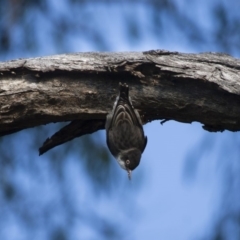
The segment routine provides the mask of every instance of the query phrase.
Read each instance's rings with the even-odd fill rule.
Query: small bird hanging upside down
[[[131,171],[135,169],[139,165],[142,154],[146,146],[147,142],[147,138],[144,133],[140,116],[137,110],[134,110],[131,100],[129,96],[129,88],[127,84],[123,84],[119,83],[119,95],[116,100],[114,104],[113,109],[107,116],[105,128],[106,128],[107,144],[109,149],[112,154],[117,160],[119,164],[122,168],[128,172],[129,179],[131,179]]]

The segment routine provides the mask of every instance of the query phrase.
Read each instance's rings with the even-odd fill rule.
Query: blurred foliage
[[[140,186],[136,184],[128,185],[125,178],[121,177],[119,168],[110,156],[105,144],[103,133],[96,133],[91,136],[85,136],[58,147],[41,157],[37,156],[38,148],[46,138],[63,124],[52,124],[47,126],[27,130],[0,139],[0,183],[1,187],[0,198],[0,239],[75,239],[80,228],[84,229],[88,228],[96,232],[95,239],[123,239],[133,228],[127,224],[120,224],[121,220],[126,222],[130,213],[133,219],[138,208],[132,200]],[[194,1],[161,0],[137,1],[117,1],[105,0],[101,1],[71,0],[67,1],[41,0],[0,0],[0,60],[12,59],[18,57],[29,57],[77,51],[94,50],[102,51],[117,50],[119,42],[123,41],[133,48],[150,37],[164,46],[164,42],[179,42],[199,51],[213,51],[226,52],[235,56],[239,56],[240,44],[240,19],[238,11],[231,11],[240,7],[238,1],[214,1],[210,4]],[[228,161],[229,157],[225,155],[224,162],[226,191],[223,195],[223,202],[224,210],[216,221],[215,226],[209,239],[226,239],[229,224],[239,231],[240,221],[239,206],[234,209],[228,208],[239,199],[239,184],[234,176],[239,175],[239,152],[234,152],[234,161]],[[210,137],[204,140],[187,159],[186,170],[188,176],[194,177],[199,162],[191,159],[200,159],[211,150],[217,140]],[[118,202],[120,194],[124,199],[118,210],[125,214],[120,221],[114,214],[110,217],[98,209],[102,202],[107,198]],[[239,139],[231,143],[233,144],[223,155],[239,148]],[[205,6],[204,11],[197,11]]]
[[[212,152],[213,153],[220,149],[218,153],[217,160],[212,167],[217,171],[220,176],[222,188],[220,202],[216,198],[216,205],[220,211],[216,212],[212,221],[214,225],[209,227],[209,233],[205,235],[203,239],[209,240],[210,239],[217,240],[224,239],[240,239],[240,190],[239,192],[240,184],[240,163],[239,159],[240,155],[240,134],[227,132],[224,136],[223,141],[219,136],[223,133],[210,134],[206,134],[204,138],[193,148],[187,153],[184,171],[185,179],[191,182],[192,178],[197,177],[197,173],[199,169],[199,165],[205,165],[209,168],[206,162],[213,158]],[[206,180],[208,177],[208,169],[204,168]]]
[[[4,229],[10,228],[16,221],[24,225],[21,234],[26,234],[24,239],[38,239],[34,237],[40,230],[44,232],[43,237],[39,239],[76,239],[70,235],[78,225],[78,221],[82,221],[97,232],[103,239],[121,239],[122,233],[115,225],[115,220],[110,221],[104,215],[95,213],[97,205],[91,206],[94,202],[95,197],[100,203],[104,197],[108,196],[114,199],[112,188],[118,186],[120,192],[124,191],[120,184],[123,180],[118,173],[119,170],[116,165],[110,158],[101,134],[95,132],[94,136],[87,135],[63,146],[58,147],[41,157],[37,157],[38,151],[38,147],[50,132],[57,130],[62,124],[50,124],[49,126],[26,130],[19,133],[1,138],[0,146],[1,158],[0,179],[1,191],[0,200],[2,208],[0,210],[1,219],[0,224],[1,228],[0,233],[1,239],[11,239]],[[12,214],[16,220],[9,219],[9,222],[5,222]],[[86,196],[82,199],[78,199],[81,194]],[[124,198],[128,202],[128,195]],[[129,212],[129,208],[124,210]],[[123,207],[120,211],[124,211]]]
[[[118,43],[117,39],[113,40],[108,36],[114,36],[113,30],[124,34],[115,36],[125,40],[131,45],[135,45],[141,42],[145,35],[150,36],[160,42],[168,41],[174,37],[178,38],[184,44],[203,51],[223,51],[235,55],[239,54],[240,34],[239,34],[240,22],[239,15],[236,10],[229,13],[232,8],[239,7],[239,3],[233,3],[229,6],[223,1],[215,1],[211,4],[208,4],[201,12],[198,8],[203,8],[202,4],[198,5],[198,1],[193,1],[188,5],[187,1],[162,0],[138,1],[119,1],[119,2],[108,0],[96,1],[72,0],[60,2],[43,0],[0,0],[0,45],[1,59],[9,59],[15,57],[37,56],[47,54],[52,54],[82,50],[85,47],[102,51],[109,51]],[[111,21],[122,21],[124,28],[117,31]],[[205,22],[212,20],[213,24],[206,26]],[[191,7],[192,11],[187,11],[188,7]],[[78,44],[74,44],[77,40]]]

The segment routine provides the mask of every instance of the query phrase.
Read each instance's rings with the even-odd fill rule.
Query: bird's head
[[[131,171],[133,170],[139,165],[141,157],[141,151],[136,148],[132,148],[127,150],[121,151],[117,159],[121,167],[127,171],[129,179],[131,179]]]

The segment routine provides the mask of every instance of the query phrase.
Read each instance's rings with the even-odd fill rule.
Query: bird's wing
[[[134,110],[131,99],[129,96],[129,90],[128,85],[120,83],[119,95],[114,105],[114,107],[112,113],[112,117],[110,125],[118,126],[117,125],[123,120],[129,122],[129,124],[137,126],[141,128],[142,128],[142,124],[140,116],[137,110]]]
[[[144,142],[143,146],[141,150],[142,150],[142,154],[143,153],[146,147],[148,139],[147,140],[147,136],[144,137]]]

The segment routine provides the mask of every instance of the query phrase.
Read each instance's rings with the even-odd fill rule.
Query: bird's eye
[[[126,164],[129,165],[130,164],[130,160],[126,160]]]

